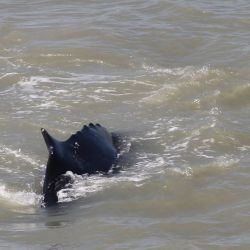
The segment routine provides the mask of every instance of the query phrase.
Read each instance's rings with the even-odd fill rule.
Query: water
[[[250,4],[247,0],[231,1],[175,1],[167,0],[133,1],[43,1],[2,1],[0,3],[0,166],[0,249],[134,249],[138,250],[159,249],[250,249],[250,127],[250,31]],[[59,139],[65,139],[89,122],[98,122],[110,130],[122,133],[124,140],[124,154],[127,158],[121,164],[124,170],[116,176],[74,176],[75,182],[72,188],[60,191],[60,202],[58,207],[46,209],[41,207],[41,188],[48,154],[39,129],[43,126]]]

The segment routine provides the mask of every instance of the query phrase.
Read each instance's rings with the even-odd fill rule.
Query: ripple
[[[0,154],[3,154],[7,156],[8,157],[13,157],[17,159],[25,162],[30,164],[30,165],[38,167],[40,164],[30,156],[26,154],[22,153],[21,148],[17,149],[12,149],[4,145],[1,145],[0,143]]]

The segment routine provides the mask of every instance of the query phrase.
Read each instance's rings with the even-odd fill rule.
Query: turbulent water
[[[250,249],[250,4],[248,0],[231,1],[184,1],[162,0],[90,1],[0,0],[0,196],[0,249],[131,249],[135,250],[155,249],[159,250],[200,249]],[[123,137],[123,161],[119,162],[123,170],[115,175],[78,176],[71,173],[75,181],[72,187],[59,192],[59,205],[52,208],[41,207],[41,190],[48,153],[40,132],[42,126],[59,139],[64,140],[90,122],[97,122]]]

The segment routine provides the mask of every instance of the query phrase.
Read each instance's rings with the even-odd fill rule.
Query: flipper
[[[99,172],[108,172],[116,163],[118,153],[113,141],[112,136],[106,129],[99,124],[90,123],[87,127],[85,124],[82,129],[65,141],[59,141],[55,139],[44,129],[41,130],[43,136],[49,152],[49,159],[48,159],[43,187],[44,201],[47,206],[56,202],[57,202],[57,196],[56,194],[60,187],[58,189],[58,183],[65,183],[60,181],[64,174],[68,171],[81,175],[82,174],[93,174]]]

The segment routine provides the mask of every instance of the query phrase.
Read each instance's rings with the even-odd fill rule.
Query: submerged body
[[[75,174],[93,174],[99,172],[107,172],[115,165],[117,158],[117,148],[115,147],[114,136],[108,132],[105,128],[98,124],[95,125],[91,123],[87,126],[85,125],[82,129],[65,141],[59,141],[51,137],[45,129],[42,129],[42,133],[48,149],[49,151],[49,156],[46,169],[45,178],[43,186],[44,201],[45,205],[49,205],[54,204],[58,201],[57,192],[65,186],[70,180],[63,175],[69,170]]]

